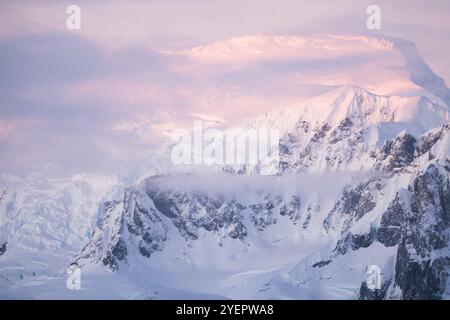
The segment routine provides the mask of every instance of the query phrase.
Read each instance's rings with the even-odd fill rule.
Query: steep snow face
[[[53,292],[53,298],[63,298],[66,289],[67,266],[70,262],[72,257],[90,238],[91,233],[97,224],[99,202],[104,195],[110,197],[109,187],[117,184],[116,180],[100,176],[80,175],[65,179],[48,179],[41,172],[25,178],[5,175],[0,176],[0,299],[45,299],[47,294]]]
[[[88,238],[95,223],[96,215],[98,211],[98,203],[108,187],[115,182],[92,177],[77,176],[72,179],[58,180],[49,180],[42,176],[37,175],[27,178],[22,178],[7,176],[2,176],[1,182],[0,211],[0,224],[1,236],[0,241],[7,242],[9,247],[18,247],[25,250],[48,252],[63,250],[76,251]]]

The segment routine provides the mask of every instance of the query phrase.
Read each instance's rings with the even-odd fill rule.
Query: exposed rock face
[[[302,225],[303,229],[307,229],[310,224],[311,220],[311,218],[314,216],[312,215],[316,216],[319,214],[321,207],[318,205],[309,204],[306,211],[306,216],[304,220]]]
[[[330,136],[331,140],[330,139],[330,144],[334,144],[346,138],[350,137],[352,133],[351,128],[352,130],[353,123],[351,119],[347,117],[343,120],[342,120],[338,127],[334,129]]]
[[[336,202],[335,206],[324,221],[323,226],[326,231],[335,230],[342,225],[342,233],[347,232],[352,225],[367,213],[374,209],[376,205],[375,198],[375,193],[382,189],[382,185],[380,181],[368,181],[363,183],[362,183],[353,188],[349,185],[344,191],[342,197],[339,201]]]
[[[331,260],[326,260],[324,261],[320,261],[312,265],[313,268],[321,268],[329,264],[330,262],[331,264]]]
[[[401,201],[398,193],[384,213],[381,220],[380,226],[377,231],[377,240],[388,247],[398,245],[395,264],[395,276],[391,284],[383,285],[383,289],[373,290],[368,289],[364,281],[361,285],[359,296],[362,299],[381,299],[388,298],[417,299],[441,299],[447,287],[450,272],[450,252],[449,248],[450,232],[450,217],[449,212],[450,191],[449,178],[446,172],[432,163],[414,179],[403,196],[407,202]]]
[[[266,194],[263,199],[262,203],[255,204],[249,205],[252,212],[251,219],[254,224],[258,230],[262,231],[268,226],[276,223],[276,219],[274,213],[275,205]]]
[[[326,122],[316,126],[314,130],[309,131],[310,124],[304,120],[297,126],[296,131],[287,133],[280,141],[280,171],[284,173],[293,172],[306,172],[315,167],[318,163],[325,162],[330,169],[336,169],[349,163],[359,157],[364,150],[364,131],[361,127],[354,124],[350,118],[346,117],[334,128]],[[298,136],[304,136],[301,140]]]
[[[409,165],[414,159],[415,146],[416,139],[408,134],[403,134],[392,140],[387,140],[380,151],[379,161],[376,165],[377,169],[381,167],[384,171],[389,172],[393,172],[397,171],[402,168]]]
[[[430,165],[425,171],[419,175],[410,186],[411,201],[407,219],[402,232],[402,238],[398,247],[395,282],[395,286],[400,288],[404,299],[440,299],[446,287],[450,268],[450,252],[449,248],[450,222],[450,187],[448,175],[440,173],[438,168],[434,165]]]
[[[348,233],[343,239],[338,240],[336,247],[333,251],[337,254],[343,255],[347,253],[349,249],[353,250],[357,250],[361,248],[366,248],[370,246],[373,242],[375,240],[374,233],[369,233],[360,235]]]
[[[269,195],[264,192],[251,193],[254,200],[246,204],[240,203],[233,194],[212,193],[198,190],[183,191],[172,185],[168,186],[164,183],[171,177],[163,176],[156,176],[145,180],[137,187],[126,190],[123,200],[106,201],[101,208],[103,218],[99,227],[95,230],[91,241],[74,260],[74,264],[83,265],[91,261],[100,262],[114,270],[118,269],[121,263],[128,263],[129,252],[136,248],[142,256],[150,258],[153,253],[162,251],[169,238],[169,228],[174,227],[186,242],[199,240],[202,233],[207,232],[217,235],[221,239],[228,238],[241,241],[246,241],[249,227],[262,231],[277,223],[278,218],[283,217],[295,226],[302,218],[301,203],[299,195],[287,197]],[[308,207],[307,216],[303,222],[303,228],[307,228],[310,219],[312,209]],[[249,216],[247,221],[244,216]],[[221,245],[220,239],[217,245]]]
[[[169,188],[161,188],[159,181],[165,177],[158,177],[148,179],[144,182],[146,194],[154,204],[155,209],[171,220],[185,238],[193,240],[198,239],[198,229],[216,232],[222,229],[226,229],[229,237],[236,239],[243,239],[247,233],[246,227],[242,224],[242,217],[241,212],[245,207],[238,202],[233,196],[228,196],[221,194],[217,194],[211,195],[203,191],[187,192],[174,191]]]
[[[318,142],[325,137],[327,133],[331,128],[329,124],[328,123],[324,123],[323,125],[319,127],[314,130],[315,132],[313,136],[310,141],[312,143],[316,143]]]
[[[6,252],[7,248],[7,242],[2,242],[4,243],[0,243],[0,256],[1,256]]]
[[[280,209],[280,213],[283,217],[284,216],[286,215],[290,217],[291,221],[295,224],[300,218],[301,210],[300,212],[301,204],[300,197],[298,196],[293,196],[291,200],[288,202],[282,205]],[[306,225],[309,222],[305,221]]]
[[[162,250],[167,239],[167,228],[149,200],[146,194],[141,190],[127,190],[122,201],[108,201],[103,204],[102,208],[104,215],[100,225],[93,233],[92,239],[76,258],[73,263],[81,265],[87,261],[96,261],[108,266],[113,270],[117,270],[121,262],[126,264],[128,257],[128,244],[135,246],[143,256],[150,257],[152,253]]]
[[[395,198],[391,203],[383,215],[381,220],[380,225],[377,231],[377,240],[386,246],[389,247],[399,244],[402,234],[402,227],[404,224],[406,216],[399,199],[398,193]]]
[[[381,284],[381,288],[377,289],[378,288],[369,288],[366,281],[364,281],[361,285],[358,295],[358,299],[361,300],[381,300],[385,299],[387,290],[389,289],[390,281],[391,283],[390,279],[384,280],[386,279],[383,279]]]
[[[449,274],[450,258],[448,257],[441,257],[433,260],[429,259],[416,261],[417,260],[413,252],[412,254],[407,247],[403,245],[399,247],[398,256],[396,267],[396,272],[395,285],[401,289],[403,299],[413,300],[420,299],[420,300],[427,299],[442,299],[446,286]]]
[[[424,154],[427,152],[429,152],[433,145],[435,145],[443,135],[445,130],[449,128],[449,125],[445,125],[442,129],[437,131],[438,132],[431,132],[424,136],[419,142],[417,146],[417,153],[419,156]]]

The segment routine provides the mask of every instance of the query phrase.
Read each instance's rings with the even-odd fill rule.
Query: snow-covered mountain
[[[450,148],[450,129],[448,124],[427,134],[417,141],[405,135],[392,141],[388,141],[380,151],[381,160],[385,157],[387,147],[403,151],[389,155],[388,166],[383,168],[385,173],[377,177],[368,177],[359,184],[344,190],[341,197],[323,222],[323,226],[326,230],[339,232],[337,239],[302,261],[288,272],[279,276],[267,283],[261,293],[262,297],[319,298],[338,298],[343,295],[354,296],[363,299],[435,299],[448,298],[449,290],[448,274],[449,266],[450,170],[449,152]],[[365,268],[374,264],[380,268],[382,279],[381,287],[375,290],[369,290],[366,284],[367,275]],[[399,141],[409,141],[410,146],[400,147]],[[395,173],[391,168],[395,162]]]
[[[274,111],[263,115],[242,127],[243,131],[250,128],[272,128],[278,130],[281,136],[280,147],[280,167],[273,167],[272,163],[262,163],[252,167],[241,166],[232,168],[226,168],[234,172],[245,173],[258,173],[262,170],[276,174],[282,172],[325,172],[347,170],[366,170],[373,166],[370,154],[387,140],[396,137],[400,132],[404,131],[417,138],[425,132],[448,122],[450,118],[448,106],[439,100],[432,100],[424,96],[379,96],[357,86],[351,85],[338,88],[330,92],[281,111]]]
[[[401,43],[405,73],[400,74],[409,84],[391,95],[350,84],[335,87],[325,94],[263,114],[233,128],[242,129],[272,128],[279,131],[279,161],[261,162],[255,165],[223,166],[210,169],[174,170],[144,177],[139,182],[116,185],[102,182],[97,188],[80,178],[67,181],[48,181],[42,178],[24,180],[8,177],[0,199],[0,287],[5,288],[6,296],[82,298],[108,297],[142,299],[186,298],[341,299],[438,299],[450,297],[449,271],[450,267],[450,112],[447,88],[417,55],[409,43]],[[330,42],[310,42],[299,39],[264,37],[217,44],[180,53],[199,59],[215,60],[223,48],[234,47],[228,54],[219,56],[221,61],[258,58],[265,49],[270,54],[289,54],[308,46],[319,47]],[[61,254],[59,269],[36,280],[29,274],[14,279],[10,270],[31,270],[33,263],[16,266],[18,253],[22,257],[39,252]],[[71,292],[65,289],[65,266],[81,267],[84,290]],[[365,44],[374,50],[390,50],[400,42],[375,38]],[[381,285],[374,289],[370,287],[367,271],[372,265],[380,269]],[[335,37],[333,43],[357,40]],[[346,45],[334,49],[344,50]]]

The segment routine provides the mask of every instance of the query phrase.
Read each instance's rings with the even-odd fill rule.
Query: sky
[[[235,123],[259,113],[296,102],[345,82],[357,82],[381,93],[388,93],[404,86],[403,79],[386,71],[404,62],[397,53],[353,35],[366,35],[370,38],[384,35],[402,38],[415,43],[418,52],[435,73],[450,84],[450,40],[450,2],[445,0],[425,1],[386,1],[344,0],[288,1],[284,0],[246,1],[225,0],[87,1],[0,1],[0,172],[21,175],[42,172],[57,176],[87,172],[110,175],[138,166],[146,161],[158,146],[164,143],[173,129],[191,126],[193,121],[199,119],[212,124]],[[81,8],[81,30],[68,30],[66,26],[66,8],[73,3]],[[368,30],[366,26],[366,8],[373,3],[381,8],[381,30]],[[317,38],[321,45],[311,49]]]

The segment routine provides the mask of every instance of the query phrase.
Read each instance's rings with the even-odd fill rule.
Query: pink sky
[[[382,95],[413,89],[415,85],[401,72],[406,62],[400,51],[379,40],[379,34],[398,37],[414,42],[420,54],[431,68],[449,84],[450,78],[449,40],[450,28],[450,1],[376,1],[382,11],[382,30],[374,32],[366,29],[366,8],[373,1],[234,1],[149,1],[0,1],[0,62],[1,66],[0,93],[3,98],[0,113],[0,164],[5,172],[24,174],[39,170],[55,159],[55,174],[68,174],[84,171],[112,173],[139,163],[177,127],[190,127],[196,118],[212,123],[235,123],[262,112],[289,105],[338,85],[356,83]],[[70,4],[79,4],[82,14],[82,29],[77,31],[66,30],[66,7]]]

